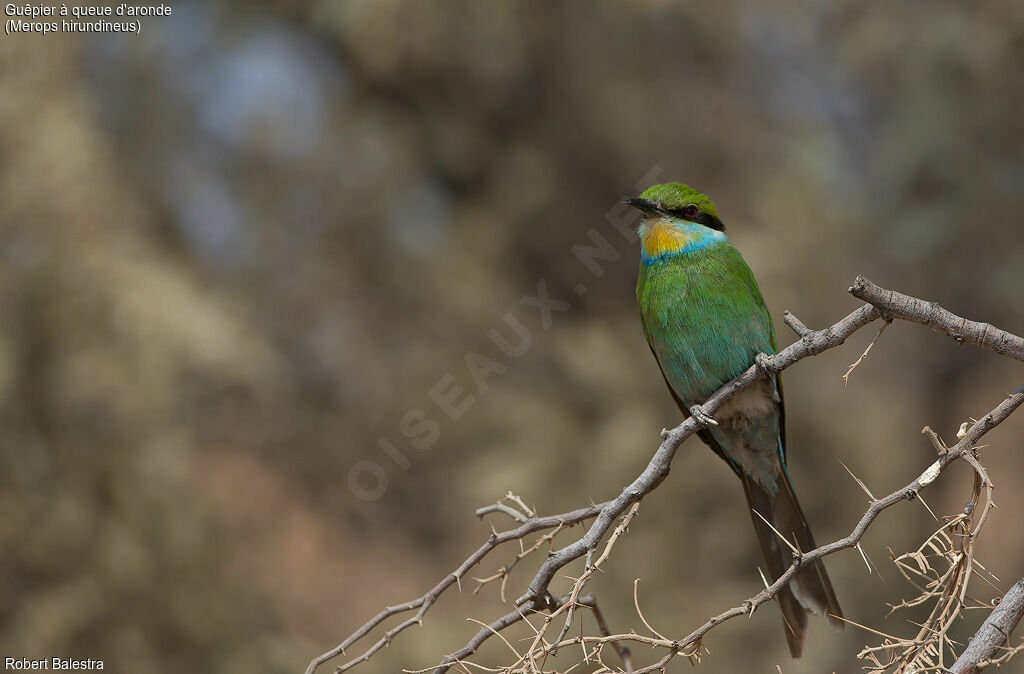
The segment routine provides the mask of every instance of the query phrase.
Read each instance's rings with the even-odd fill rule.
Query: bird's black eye
[[[691,219],[696,217],[699,212],[697,206],[693,205],[687,205],[683,210],[684,216]]]

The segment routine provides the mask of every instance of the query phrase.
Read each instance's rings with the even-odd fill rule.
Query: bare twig
[[[577,603],[591,609],[598,627],[599,631],[603,637],[612,637],[612,633],[609,628],[603,614],[599,608],[596,601],[592,596],[588,596],[578,599]],[[623,664],[625,672],[632,672],[633,668],[630,649],[626,647],[618,640],[614,640],[609,641],[619,656]]]
[[[634,601],[634,605],[638,615],[645,626],[657,637],[664,640],[667,640],[667,638],[654,629],[644,616],[640,607],[638,596],[638,586],[641,579],[638,578],[634,580],[634,590],[633,595]]]
[[[476,517],[483,517],[488,514],[500,512],[521,523],[527,522],[529,518],[524,514],[501,502],[482,507],[475,511]]]
[[[440,595],[452,585],[456,584],[492,550],[506,542],[517,540],[538,531],[577,524],[596,516],[606,504],[597,504],[558,515],[545,517],[533,517],[519,527],[498,534],[494,534],[454,571],[446,576],[424,595],[416,599],[398,605],[387,607],[360,627],[336,647],[313,659],[307,668],[306,674],[312,674],[321,664],[341,654],[391,616],[418,609],[416,614],[387,632],[361,655],[337,668],[338,672],[342,672],[368,660],[376,652],[388,644],[399,633],[412,626],[421,624],[423,617]]]
[[[511,561],[499,568],[497,572],[487,577],[473,577],[477,584],[472,593],[477,594],[488,584],[495,581],[500,581],[500,595],[502,602],[506,602],[506,585],[511,572],[517,564],[546,544],[551,548],[555,536],[563,529],[560,525],[541,536],[532,544],[528,547],[523,545],[522,539],[518,540],[521,549]]]
[[[600,566],[610,555],[616,541],[627,529],[631,521],[638,511],[639,503],[634,503],[610,536],[603,551],[597,560],[591,563],[588,556],[588,563],[583,573],[575,582],[570,595],[566,620],[562,630],[555,641],[560,643],[564,638],[572,624],[577,599],[586,583],[596,570],[600,570]],[[554,649],[550,650],[554,654]]]
[[[857,367],[861,364],[887,327],[891,324],[891,320],[886,320],[879,329],[874,337],[858,359],[853,363],[849,367],[842,377],[844,385],[844,388],[848,383],[849,377]]]
[[[803,337],[814,331],[809,328],[797,317],[788,310],[784,312],[784,321],[798,336]]]
[[[933,447],[939,456],[943,455],[948,451],[948,447],[929,425],[923,427],[921,432],[928,437]]]
[[[564,598],[558,599],[548,596],[544,602],[532,603],[522,606],[516,607],[511,611],[482,627],[467,644],[457,651],[446,655],[444,660],[449,667],[475,653],[481,644],[494,634],[503,630],[508,627],[526,619],[526,615],[544,610],[559,610],[569,598],[567,594]],[[425,672],[434,668],[430,667],[414,672]]]
[[[565,623],[554,642],[560,642],[568,632],[572,624],[572,617],[578,602],[577,598],[595,571],[600,571],[601,565],[611,552],[611,548],[615,545],[615,541],[626,532],[640,505],[635,502],[621,522],[616,526],[597,561],[591,562],[588,555],[587,566],[582,575],[573,583],[568,602],[569,609],[565,617]],[[550,650],[554,654],[554,647]]]

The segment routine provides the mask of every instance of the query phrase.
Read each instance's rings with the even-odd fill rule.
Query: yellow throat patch
[[[684,232],[670,224],[663,218],[650,218],[644,223],[641,233],[641,241],[644,258],[655,258],[661,255],[678,251],[695,242],[700,238],[698,234],[692,234]]]

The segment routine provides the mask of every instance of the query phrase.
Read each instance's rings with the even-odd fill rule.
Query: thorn
[[[751,509],[755,514],[770,527],[775,534],[794,552],[794,564],[798,564],[797,559],[803,556],[802,555],[801,551],[796,547],[784,536],[762,515],[755,509]]]
[[[860,552],[861,556],[867,567],[869,575],[872,573],[872,569],[867,557],[859,541],[856,546],[857,550]]]
[[[931,515],[936,522],[940,521],[935,514],[920,494],[918,494],[917,497],[918,499]]]
[[[850,470],[842,460],[839,460],[840,463],[844,468],[864,491],[868,495],[872,502],[876,501],[877,499],[861,480]]]

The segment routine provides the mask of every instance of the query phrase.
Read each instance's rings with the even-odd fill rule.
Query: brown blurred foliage
[[[1018,2],[805,3],[517,2],[351,0],[344,2],[175,2],[172,18],[144,18],[142,35],[6,36],[0,41],[0,545],[0,640],[5,655],[102,657],[113,671],[294,672],[384,605],[412,598],[454,567],[489,531],[471,512],[512,488],[545,514],[610,497],[644,466],[662,428],[679,420],[641,335],[631,296],[638,252],[609,225],[605,214],[652,168],[709,192],[760,282],[778,323],[787,307],[813,327],[832,321],[856,305],[844,290],[857,273],[1014,332],[1023,333],[1024,7]],[[847,532],[865,504],[839,458],[879,493],[904,483],[931,460],[924,423],[951,437],[963,419],[986,411],[1021,381],[1020,368],[911,326],[895,325],[843,388],[840,377],[871,335],[786,372],[791,472],[820,543]],[[758,551],[737,483],[711,453],[692,440],[592,587],[616,630],[633,626],[632,579],[639,576],[645,614],[663,633],[675,634],[757,590]],[[803,661],[788,661],[777,615],[766,609],[711,636],[707,672],[853,672],[863,633],[833,634],[816,620]],[[917,546],[934,526],[924,509],[909,503],[882,517],[864,545],[888,582],[867,574],[856,552],[828,562],[847,616],[874,626],[905,592],[885,553]],[[1024,569],[1021,417],[994,431],[986,455],[999,502],[978,555],[1008,586]],[[368,668],[374,672],[429,666],[476,631],[463,617],[493,618],[501,605],[493,589],[442,599],[422,629],[405,634]],[[444,374],[469,390],[464,354],[470,349],[500,359],[486,335],[512,309],[530,326],[533,342],[456,423],[442,414],[427,393]],[[570,252],[595,227],[624,254],[596,281]],[[518,300],[541,280],[571,306],[546,329]],[[964,469],[942,479],[926,497],[937,512],[959,510],[971,482]],[[389,478],[381,498],[361,501],[348,486],[357,461],[375,461]],[[409,445],[398,425],[411,408],[439,422],[440,439],[425,451]],[[400,469],[377,445],[389,438],[410,461]]]

